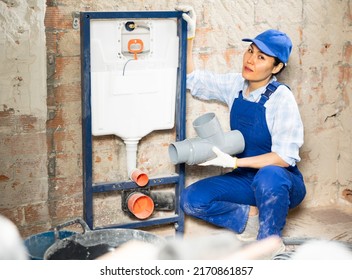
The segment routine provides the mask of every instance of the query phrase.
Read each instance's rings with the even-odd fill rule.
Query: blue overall
[[[228,173],[203,179],[190,185],[181,194],[181,207],[186,214],[201,219],[218,226],[240,233],[244,231],[247,222],[250,205],[258,207],[259,213],[259,225],[258,240],[274,235],[282,236],[282,231],[285,225],[289,209],[296,207],[304,199],[306,192],[303,177],[296,165],[287,168],[271,165],[259,169],[245,168],[238,168]],[[237,155],[238,158],[254,156],[271,152],[271,136],[267,126],[265,115],[266,111],[264,105],[280,83],[274,82],[269,85],[258,103],[243,100],[242,91],[234,102],[230,112],[230,122],[231,130],[238,130],[243,134],[245,141],[245,148],[243,152]]]

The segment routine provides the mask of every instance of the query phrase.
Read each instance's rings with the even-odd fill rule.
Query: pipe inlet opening
[[[129,196],[128,201],[128,208],[131,213],[136,217],[140,219],[145,219],[151,216],[154,210],[154,203],[152,199],[148,196],[142,193],[133,193]]]

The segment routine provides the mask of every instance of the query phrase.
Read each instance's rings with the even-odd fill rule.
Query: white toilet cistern
[[[148,176],[137,168],[137,152],[139,140],[154,130],[172,129],[174,125],[176,90],[178,62],[179,40],[177,33],[177,22],[173,19],[152,20],[146,19],[133,20],[129,19],[112,19],[108,20],[91,22],[91,85],[92,121],[92,134],[96,136],[113,134],[121,138],[125,142],[127,161],[127,170],[129,178],[142,187],[148,184]]]

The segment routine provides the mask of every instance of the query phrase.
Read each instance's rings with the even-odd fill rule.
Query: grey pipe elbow
[[[189,165],[193,165],[201,163],[211,159],[216,156],[212,150],[213,145],[217,147],[224,152],[233,155],[243,152],[245,145],[243,136],[241,132],[237,130],[234,130],[224,133],[216,116],[214,113],[207,113],[194,120],[193,126],[199,137],[188,139],[182,141],[174,142],[169,145],[169,155],[170,159],[173,164],[187,163]]]

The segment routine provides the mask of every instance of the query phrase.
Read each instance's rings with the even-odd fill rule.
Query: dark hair
[[[280,64],[281,62],[283,65],[283,66],[278,73],[274,74],[276,75],[280,74],[284,69],[286,67],[285,63],[284,63],[279,59],[277,57],[273,57],[274,59],[274,66],[276,66]]]

